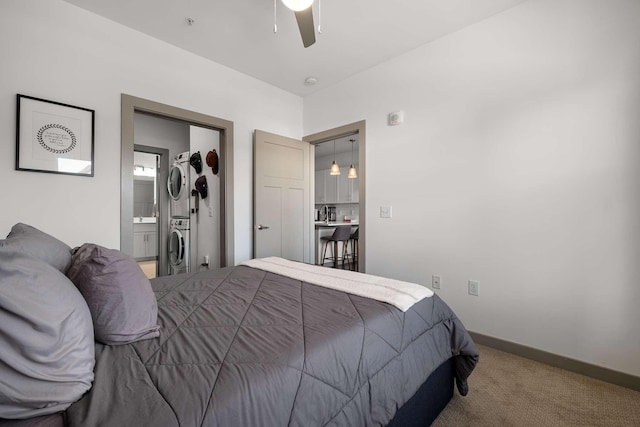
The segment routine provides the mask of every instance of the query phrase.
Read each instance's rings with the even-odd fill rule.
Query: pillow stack
[[[95,340],[108,345],[120,345],[160,336],[157,321],[157,303],[149,281],[134,260],[120,251],[109,249],[93,244],[85,244],[72,253],[71,248],[56,238],[28,225],[16,224],[5,240],[0,240],[0,419],[23,419],[63,411],[90,389],[94,377],[95,351]]]
[[[5,240],[0,240],[0,418],[27,418],[61,411],[77,400],[89,389],[94,378],[94,338],[90,312],[81,294],[64,274],[71,261],[70,248],[62,242],[32,227],[18,223]]]

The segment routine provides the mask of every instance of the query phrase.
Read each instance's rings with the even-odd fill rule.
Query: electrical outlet
[[[479,296],[479,281],[473,280],[469,280],[468,283],[468,291],[469,295],[478,296]]]
[[[390,206],[380,206],[380,218],[392,218],[392,207]]]
[[[440,289],[441,285],[441,276],[437,275],[432,275],[432,288],[435,289]]]

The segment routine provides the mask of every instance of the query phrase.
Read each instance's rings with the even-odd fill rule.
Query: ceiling
[[[314,21],[317,28],[320,5],[322,33],[316,35],[316,43],[307,49],[303,47],[293,12],[277,0],[277,33],[274,34],[274,0],[109,0],[64,0],[70,3],[246,74],[300,96],[305,96],[445,35],[482,20],[526,0],[314,0]],[[318,82],[310,87],[304,84],[305,78],[310,76],[317,78]],[[187,18],[194,19],[193,25],[189,25]]]

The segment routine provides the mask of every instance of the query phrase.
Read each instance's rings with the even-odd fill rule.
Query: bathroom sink
[[[133,219],[133,223],[156,223],[156,217],[134,217]]]

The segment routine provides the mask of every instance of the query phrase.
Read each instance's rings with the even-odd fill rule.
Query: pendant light
[[[335,159],[335,138],[334,141],[334,157],[333,155],[334,159],[330,170],[330,175],[340,175],[340,170],[338,165]]]
[[[354,165],[354,145],[355,139],[350,139],[349,141],[351,142],[352,146],[352,161],[349,169],[347,178],[353,179],[357,178],[357,171]]]

